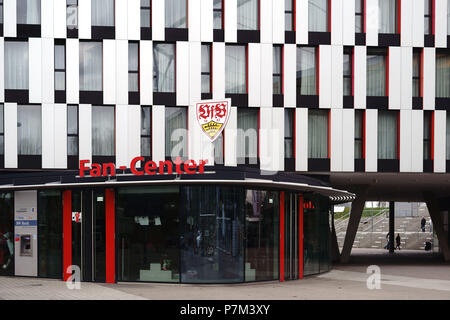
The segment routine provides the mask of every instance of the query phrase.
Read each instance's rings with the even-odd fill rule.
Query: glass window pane
[[[67,137],[68,145],[68,156],[78,156],[78,137],[76,136],[69,136]]]
[[[41,0],[19,0],[16,2],[17,6],[17,24],[28,24],[39,25],[41,22]]]
[[[211,71],[211,46],[209,45],[202,45],[201,48],[201,66],[202,64],[201,71],[203,73],[210,73]]]
[[[309,32],[328,32],[329,30],[328,22],[329,18],[328,7],[328,0],[309,0],[308,12],[308,16]]]
[[[151,157],[151,138],[147,137],[141,137],[141,156],[144,157]]]
[[[141,135],[148,136],[152,135],[151,134],[151,108],[149,107],[142,107],[141,110]]]
[[[450,98],[450,54],[444,53],[436,53],[436,96],[439,98]]]
[[[201,75],[201,92],[204,93],[211,93],[211,76],[209,75]]]
[[[382,111],[380,110],[378,114],[378,159],[397,159],[397,112]]]
[[[128,70],[131,71],[138,71],[139,67],[139,45],[136,43],[129,43],[128,48],[129,48],[128,61]]]
[[[3,134],[4,132],[4,105],[2,104],[0,104],[0,134]]]
[[[115,107],[96,106],[92,106],[92,156],[115,156]]]
[[[65,69],[65,46],[63,45],[55,45],[55,69]]]
[[[128,86],[129,93],[130,92],[138,92],[139,90],[139,75],[136,73],[129,73]]]
[[[387,58],[383,55],[367,55],[367,96],[386,96],[386,62]]]
[[[115,20],[115,0],[91,0],[92,20],[92,26],[114,26]]]
[[[308,123],[308,157],[312,159],[324,159],[328,158],[328,111],[320,110],[309,110]]]
[[[396,0],[384,0],[379,2],[379,33],[388,33],[392,34],[397,32],[397,7]]]
[[[5,89],[27,90],[29,86],[29,61],[28,42],[13,42],[5,41],[5,61],[4,65],[5,71]]]
[[[165,0],[165,28],[187,28],[187,19],[186,14],[187,16],[186,0]]]
[[[55,73],[55,90],[61,91],[65,91],[66,90],[65,85],[66,78],[65,76],[65,72],[61,72],[57,71]]]
[[[246,68],[247,64],[246,57],[246,46],[226,46],[226,93],[235,94],[245,94],[247,90],[246,85],[246,76],[247,72]]]
[[[79,67],[80,79],[80,91],[102,91],[103,84],[102,83],[103,64],[102,49],[102,42],[79,42],[80,52],[80,63]]]
[[[166,118],[165,125],[166,130],[165,139],[165,147],[166,157],[170,157],[174,159],[178,156],[184,158],[187,154],[187,108],[166,107],[165,112],[166,113],[165,118]]]
[[[237,30],[259,30],[259,0],[238,0],[237,7]]]
[[[277,75],[274,75],[273,78],[273,94],[282,94],[282,81],[281,76]]]
[[[41,112],[41,106],[23,106],[19,105],[17,108],[17,123],[18,155],[42,155],[42,143]]]
[[[248,109],[239,109],[238,111],[237,130],[237,158],[242,160],[243,158],[256,159],[258,155],[258,130],[259,110]]]
[[[291,13],[285,13],[285,31],[293,31],[293,14]]]
[[[3,254],[3,261],[2,266],[0,269],[0,276],[14,276],[15,272],[15,268],[14,264],[15,260],[14,255],[15,250],[14,239],[14,234],[15,229],[14,224],[14,193],[0,193],[0,208],[2,208],[0,215],[0,226],[2,234],[2,248],[0,249]]]
[[[297,50],[297,91],[302,95],[316,95],[317,77],[317,67],[316,48],[312,47],[299,47]]]
[[[78,108],[77,106],[69,105],[67,108],[67,119],[68,123],[67,126],[68,134],[78,134]]]
[[[67,3],[66,15],[67,27],[69,29],[77,29],[78,27],[78,9],[77,0],[68,0]]]
[[[221,133],[221,134],[214,142],[214,154],[215,164],[224,164],[223,145],[223,133]]]
[[[223,27],[222,12],[220,11],[214,11],[213,14],[213,19],[214,29],[221,30]]]
[[[2,135],[0,135],[0,154],[3,155],[4,155],[4,136]]]
[[[293,158],[294,156],[294,124],[295,110],[291,109],[285,109],[285,158]]]
[[[175,92],[175,44],[154,44],[154,53],[153,57],[154,61],[154,92]]]
[[[141,14],[141,27],[145,28],[149,28],[150,26],[151,16],[150,18],[151,11],[148,9],[141,9],[140,16]]]

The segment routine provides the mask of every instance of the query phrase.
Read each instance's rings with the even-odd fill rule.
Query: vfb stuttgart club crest
[[[224,129],[228,121],[231,109],[231,102],[228,98],[228,100],[218,101],[210,101],[198,103],[197,102],[196,109],[197,120],[200,125],[202,130],[209,138],[213,142],[218,138]]]

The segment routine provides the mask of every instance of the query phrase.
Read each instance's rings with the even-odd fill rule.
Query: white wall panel
[[[79,39],[66,39],[66,66],[67,102],[69,104],[79,104]]]
[[[412,36],[413,12],[413,8],[415,0],[411,1],[402,1],[401,6],[401,46],[406,46],[411,47],[412,45]]]
[[[260,102],[262,107],[271,107],[273,104],[273,48],[271,44],[261,44],[261,59],[260,63],[261,77],[261,100]]]
[[[189,41],[200,41],[201,37],[201,0],[189,0],[188,3],[188,16],[189,14],[188,21],[189,24],[188,29],[188,36]]]
[[[400,113],[400,172],[412,172],[412,152],[413,148],[411,132],[412,128],[411,126],[412,122],[412,110],[401,110]],[[414,152],[417,152],[414,147]]]
[[[41,0],[41,34],[42,38],[53,38],[54,34],[53,24],[54,22],[53,16],[54,18],[54,0]]]
[[[55,164],[55,148],[54,150],[55,142],[55,135],[54,131],[55,123],[55,117],[54,112],[55,106],[52,104],[42,104],[42,113],[41,117],[42,125],[42,168],[47,169],[54,168]]]
[[[139,40],[140,38],[140,0],[127,0],[127,2],[128,8],[127,6],[128,14],[128,39],[131,40]]]
[[[213,64],[212,68],[213,76],[213,99],[225,99],[225,43],[218,43],[214,42],[213,45]]]
[[[331,108],[332,84],[332,63],[331,46],[327,45],[320,45],[319,48],[319,66],[320,64],[319,73],[319,108]]]
[[[343,46],[331,46],[331,84],[332,88],[331,97],[331,108],[343,108]]]
[[[55,97],[54,89],[55,91],[54,84],[54,42],[53,38],[42,38],[42,77],[41,81],[42,85],[42,103],[54,103],[54,95]]]
[[[80,104],[79,107],[79,160],[87,160],[92,161],[92,106],[85,104]]]
[[[284,44],[285,40],[285,3],[286,2],[282,1],[273,0],[272,3],[273,12],[272,16],[273,34],[273,43],[277,43]]]
[[[435,97],[436,93],[435,84],[436,65],[435,60],[435,48],[424,48],[423,59],[423,110],[435,110]]]
[[[439,173],[446,173],[446,129],[447,131],[446,124],[446,111],[435,111],[434,114],[434,172]]]
[[[129,166],[128,155],[128,116],[127,105],[116,105],[115,112],[115,119],[116,123],[115,124],[116,128],[115,132],[116,148],[116,167],[124,166]]]
[[[411,172],[423,172],[423,128],[424,118],[422,110],[412,110],[411,121],[411,139],[412,144],[411,149],[412,149],[411,166]]]
[[[128,41],[124,40],[115,40],[116,50],[116,77],[115,81],[116,85],[116,103],[124,105],[128,104]],[[104,68],[108,67],[105,63]]]
[[[400,109],[401,99],[401,47],[389,47],[389,55],[388,53],[389,61],[389,109],[396,109],[396,110]]]
[[[343,158],[343,109],[332,109],[330,113],[331,130],[330,135],[331,157],[330,162],[331,160],[331,172],[338,172],[342,171],[343,167],[343,162],[342,164]]]
[[[152,159],[157,162],[165,160],[165,106],[153,106],[152,109]]]
[[[138,105],[128,105],[127,109],[128,113],[128,122],[127,126],[128,142],[128,166],[134,158],[141,155],[141,143],[140,138],[141,130],[141,126],[135,124],[140,124],[141,118],[141,107]]]
[[[4,89],[5,85],[4,80],[4,56],[4,38],[2,37],[0,37],[0,102],[4,102]]]
[[[3,7],[4,13],[3,11],[4,27],[4,37],[16,37],[17,35],[17,29],[16,25],[17,21],[17,17],[16,0],[10,0],[6,1],[3,1]]]
[[[259,107],[261,102],[261,91],[260,93],[261,85],[261,48],[260,44],[250,43],[248,46],[248,57],[249,55],[248,64],[248,96],[249,106],[254,107]]]
[[[435,0],[435,46],[439,48],[447,48],[447,33],[448,35],[447,26],[447,18],[450,18],[447,13],[449,12],[447,7],[449,3],[448,0]]]
[[[366,80],[367,66],[366,68],[367,62],[367,52],[365,46],[355,46],[354,49],[354,103],[356,109],[361,108],[363,109],[366,108],[366,88],[367,84]]]
[[[152,16],[152,39],[155,41],[163,41],[165,38],[165,0],[160,0],[156,1],[152,1],[152,8],[151,12]]]
[[[343,44],[346,45],[354,45],[355,43],[355,3],[356,2],[352,1],[343,0],[343,7],[342,5],[343,10],[342,14],[343,18],[343,32]]]
[[[237,42],[237,0],[226,0],[225,2],[224,0],[225,22],[225,42]]]
[[[143,105],[153,105],[153,45],[152,41],[142,40],[140,42],[140,103]]]
[[[378,46],[379,14],[378,4],[378,0],[366,0],[366,46]]]
[[[297,108],[295,113],[296,117],[295,125],[296,127],[295,133],[296,137],[295,136],[296,167],[296,171],[300,171],[304,172],[308,170],[308,109],[304,108]]]
[[[55,156],[54,163],[54,167],[58,169],[62,169],[67,168],[67,106],[64,104],[55,104],[54,113],[55,120],[54,127],[54,152]]]
[[[190,42],[189,45],[189,87],[189,105],[193,105],[201,100],[201,56],[202,58],[201,49],[201,42]]]
[[[342,45],[343,41],[343,10],[344,4],[342,3],[346,0],[333,0],[331,3],[331,45]],[[355,2],[353,1],[346,1],[349,2]]]
[[[355,160],[354,150],[355,139],[354,141],[355,131],[355,113],[354,109],[343,109],[342,122],[342,171],[346,172],[350,172],[354,171],[354,166]]]
[[[273,138],[271,147],[273,160],[272,166],[272,170],[277,171],[284,171],[284,162],[285,158],[284,157],[285,153],[284,140],[284,135],[285,131],[284,126],[285,126],[284,119],[284,112],[285,112],[284,108],[272,108],[272,126]]]
[[[5,168],[18,168],[18,152],[17,129],[17,103],[5,103],[4,108],[4,149],[5,153],[4,160]]]
[[[295,107],[296,105],[297,94],[296,90],[296,68],[291,66],[296,66],[297,56],[297,49],[296,45],[292,44],[285,44],[284,47],[284,68],[283,72],[284,76],[284,103],[285,107]]]
[[[79,39],[90,39],[91,37],[91,0],[79,0],[78,3],[78,17],[79,35]]]
[[[67,16],[66,1],[62,1],[54,0],[53,3],[54,7],[53,8],[54,16],[53,14],[54,36],[56,38],[66,38],[67,36]]]
[[[261,170],[265,170],[270,171],[273,167],[273,162],[274,158],[272,146],[273,142],[272,121],[272,112],[273,108],[260,108],[260,124],[259,137],[260,153],[259,152],[260,159],[260,166]]]
[[[299,44],[307,44],[309,39],[308,32],[308,0],[296,0],[296,43]]]
[[[424,1],[420,0],[413,0],[413,11],[412,30],[412,34],[413,46],[416,47],[423,47],[424,45]]]
[[[188,122],[194,124],[189,130],[188,135],[188,149],[189,151],[188,158],[193,160],[197,162],[202,159],[202,137],[199,132],[199,126],[195,125],[197,121],[196,116],[196,110],[195,106],[193,106],[188,108]]]
[[[261,0],[260,3],[260,22],[261,26],[260,27],[261,43],[272,43],[274,38],[273,37],[277,27],[274,23],[274,19],[273,15],[275,14],[272,0]],[[274,1],[279,2],[278,5],[282,2],[284,5],[284,1]],[[284,26],[283,29],[284,31]]]
[[[401,50],[401,76],[400,85],[401,107],[403,109],[412,109],[412,71],[413,65],[412,58],[413,52],[412,47],[402,47]]]
[[[118,39],[127,39],[128,35],[128,7],[127,2],[130,0],[115,0],[115,38]]]
[[[188,105],[189,103],[189,49],[189,42],[177,42],[176,45],[176,81],[176,99],[177,105]]]
[[[377,172],[378,166],[378,110],[368,109],[366,112],[366,133],[365,131],[366,141],[365,140],[366,149],[365,147],[366,152],[365,156],[366,172]]]
[[[42,38],[29,38],[28,42],[29,46],[29,103],[40,103],[42,100]]]
[[[103,99],[105,104],[116,104],[116,68],[113,66],[116,66],[116,45],[115,40],[103,40],[103,94]]]
[[[224,157],[225,166],[237,166],[237,147],[236,149],[237,141],[237,108],[232,106],[230,115],[227,126],[224,131],[225,140]]]
[[[205,0],[201,0],[201,34],[201,41],[206,42],[213,42],[213,1]]]

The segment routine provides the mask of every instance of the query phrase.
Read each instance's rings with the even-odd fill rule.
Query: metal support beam
[[[394,241],[395,233],[394,235],[395,229],[395,202],[392,202],[392,200],[389,204],[389,251],[392,255],[394,253],[395,245],[394,246]]]

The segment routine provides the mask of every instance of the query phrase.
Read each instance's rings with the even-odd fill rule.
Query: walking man
[[[425,231],[426,220],[424,216],[423,216],[421,220],[421,226],[422,232],[426,232]]]
[[[395,249],[401,250],[400,246],[401,244],[401,239],[399,233],[396,238],[396,245]]]

